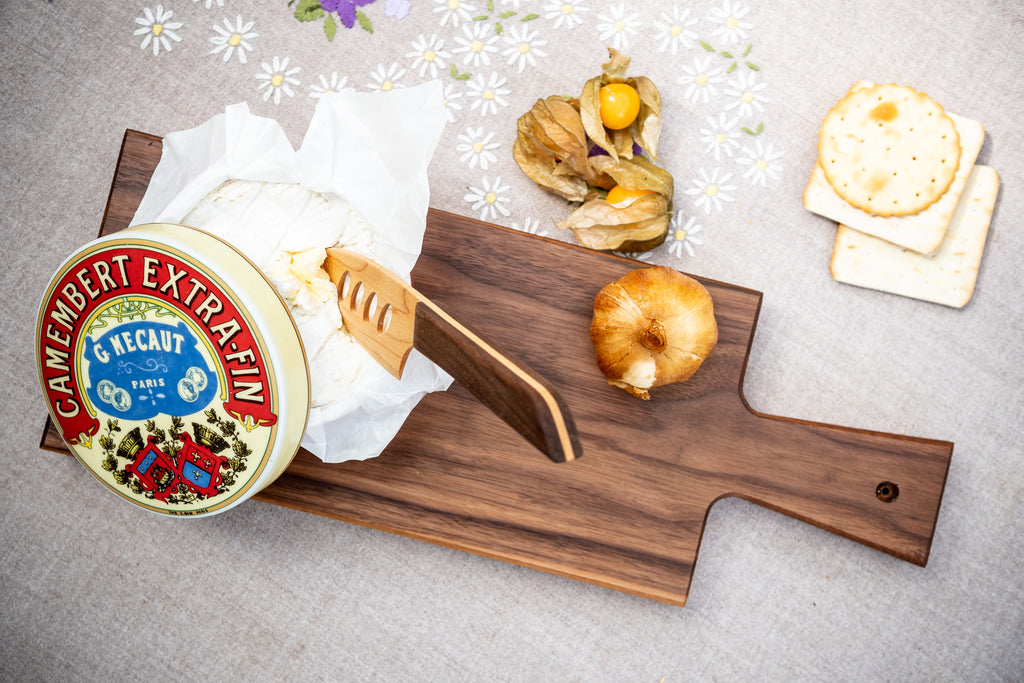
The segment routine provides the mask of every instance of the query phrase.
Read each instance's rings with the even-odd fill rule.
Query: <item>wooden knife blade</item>
[[[569,410],[559,391],[546,379],[521,363],[515,362],[459,323],[439,307],[393,273],[371,260],[350,250],[330,248],[323,266],[338,289],[340,310],[347,329],[371,355],[395,377],[400,378],[410,352],[414,347],[450,374],[486,406],[555,462],[568,462],[580,456],[582,450],[579,437]]]

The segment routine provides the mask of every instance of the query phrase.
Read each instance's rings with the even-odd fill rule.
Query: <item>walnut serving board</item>
[[[716,350],[688,382],[655,389],[647,402],[608,385],[595,363],[589,332],[593,299],[601,287],[643,264],[431,209],[421,257],[413,272],[413,286],[496,348],[533,368],[560,389],[579,429],[583,455],[573,463],[552,463],[456,383],[446,392],[427,395],[382,455],[369,461],[327,464],[301,451],[284,475],[256,497],[266,501],[459,549],[677,605],[685,604],[708,510],[720,498],[736,495],[922,566],[928,557],[953,447],[951,443],[764,415],[752,411],[742,395],[743,378],[762,299],[760,292],[702,279],[713,297],[720,338]],[[127,131],[100,234],[127,228],[161,155],[161,138]],[[65,447],[50,423],[41,446],[55,451]]]

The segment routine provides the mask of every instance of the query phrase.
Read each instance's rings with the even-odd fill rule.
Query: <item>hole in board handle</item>
[[[899,495],[899,488],[897,484],[887,481],[883,481],[876,486],[876,497],[883,502],[889,503],[895,501]]]

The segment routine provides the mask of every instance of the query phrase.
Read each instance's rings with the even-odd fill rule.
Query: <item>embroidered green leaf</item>
[[[489,19],[489,15],[478,15],[473,17],[472,18],[473,21],[484,21],[488,19]]]
[[[294,12],[295,18],[304,22],[313,21],[322,17],[327,13],[321,7],[319,0],[300,0]]]
[[[737,62],[732,62],[728,68],[727,67],[726,73],[732,73],[737,67],[738,66]]]
[[[531,21],[537,19],[541,15],[534,13],[530,13],[521,18],[521,21],[524,22]]]
[[[332,15],[328,14],[324,24],[324,32],[329,41],[333,41],[337,31],[337,25]]]
[[[741,127],[741,131],[749,135],[754,136],[759,135],[762,131],[763,133],[764,125],[762,121],[753,130],[747,127]]]
[[[496,34],[498,35],[502,35],[504,30],[503,26],[502,26],[501,22],[495,22],[495,26],[494,26]]]
[[[708,43],[704,41],[700,41],[700,44],[702,48],[709,52],[715,52],[715,48]]]
[[[729,52],[724,50],[720,52],[720,55],[728,59],[732,59],[735,57]]]
[[[356,10],[356,17],[359,24],[363,29],[372,34],[373,30],[372,22],[366,14],[359,10]]]
[[[744,57],[748,56],[751,51],[752,47],[752,43],[750,43],[746,48],[740,57]]]
[[[754,64],[749,61],[745,62],[745,64],[747,67],[754,71],[758,71],[761,69],[756,65]]]
[[[508,11],[501,13],[499,16],[500,18],[505,19],[509,18],[517,14],[517,12],[515,11]]]
[[[472,73],[463,73],[455,77],[456,80],[463,81],[467,81],[472,77]]]
[[[488,0],[487,4],[488,12],[493,14],[494,10],[494,1],[492,0]]]
[[[458,76],[458,70],[454,63],[450,67],[450,74],[453,78],[457,78]]]

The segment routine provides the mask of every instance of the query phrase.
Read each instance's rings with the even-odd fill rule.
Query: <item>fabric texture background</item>
[[[1024,446],[1024,310],[1021,305],[1024,208],[1023,8],[1016,2],[730,2],[566,2],[577,22],[549,0],[323,3],[356,7],[373,30],[339,21],[329,41],[324,18],[300,23],[286,0],[165,0],[163,4],[7,0],[0,4],[1,227],[7,261],[1,277],[0,369],[6,392],[0,435],[0,678],[7,680],[479,680],[1021,680],[1024,676]],[[553,227],[568,206],[531,185],[510,158],[516,120],[539,96],[577,92],[618,39],[635,72],[653,78],[663,96],[662,161],[676,177],[678,220],[667,243],[643,259],[765,293],[743,391],[752,408],[770,414],[950,441],[956,444],[928,566],[923,569],[742,500],[724,499],[709,514],[688,603],[680,608],[393,535],[257,502],[197,523],[148,515],[106,494],[75,460],[38,449],[46,411],[36,379],[33,340],[38,299],[57,264],[98,230],[125,128],[161,135],[197,126],[236,101],[279,121],[298,147],[319,92],[342,82],[361,91],[442,78],[456,108],[431,164],[431,206],[573,242]],[[1003,183],[973,300],[959,310],[835,283],[828,272],[835,225],[802,209],[801,194],[816,157],[817,129],[829,107],[859,79],[912,85],[988,131],[978,162],[997,168]],[[705,101],[690,86],[701,67],[717,74],[717,91]],[[251,36],[225,60],[230,32],[224,22]],[[495,47],[486,65],[471,49],[476,39]],[[715,150],[715,124],[733,141]],[[678,40],[668,29],[674,20],[688,27]],[[720,207],[703,190],[718,183]]]

